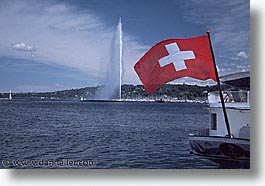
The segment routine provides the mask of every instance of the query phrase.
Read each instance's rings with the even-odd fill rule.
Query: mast
[[[9,95],[9,100],[12,100],[12,96],[11,89]]]
[[[208,37],[209,39],[210,47],[212,55],[214,65],[215,73],[217,81],[217,84],[219,92],[222,108],[225,121],[228,134],[229,139],[230,138],[232,137],[230,129],[230,126],[226,110],[224,100],[222,91],[219,77],[216,65],[215,58],[211,42],[210,36],[210,32],[207,32]]]

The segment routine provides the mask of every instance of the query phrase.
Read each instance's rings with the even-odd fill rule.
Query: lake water
[[[191,154],[187,135],[192,132],[200,129],[207,128],[209,119],[208,114],[207,105],[192,103],[157,103],[125,102],[105,102],[52,101],[12,100],[13,101],[2,100],[0,103],[0,168],[101,168],[161,168],[165,169],[210,168],[218,168],[216,164]],[[69,161],[82,161],[89,160],[93,161],[93,166],[87,166],[71,167],[63,165],[36,166],[19,167],[15,166],[13,161],[17,160],[58,161],[56,160]]]

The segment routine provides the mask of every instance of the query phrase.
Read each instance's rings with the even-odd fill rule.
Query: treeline
[[[150,94],[146,91],[142,85],[133,85],[124,84],[122,87],[122,99],[129,99],[152,98],[175,98],[185,100],[187,99],[192,100],[200,98],[206,98],[207,93],[218,90],[216,86],[203,86],[183,84],[181,85],[166,84],[155,92],[154,94]],[[98,86],[96,87],[90,87],[75,89],[64,90],[60,91],[48,92],[42,92],[38,93],[34,92],[26,93],[12,93],[13,98],[41,98],[46,99],[44,98],[55,99],[79,99],[82,97],[89,99],[93,99],[97,93],[102,87]],[[1,93],[0,98],[5,98],[9,97],[9,93]]]
[[[134,99],[132,98],[146,97],[167,98],[176,98],[184,100],[186,99],[193,100],[199,98],[206,97],[207,93],[209,92],[216,91],[218,87],[214,86],[206,86],[190,85],[184,84],[180,85],[166,84],[151,95],[146,91],[142,85],[123,85],[122,88],[122,97],[125,98],[129,98]]]

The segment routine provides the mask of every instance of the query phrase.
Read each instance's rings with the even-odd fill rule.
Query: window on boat
[[[211,113],[211,130],[217,130],[217,117],[216,113]]]

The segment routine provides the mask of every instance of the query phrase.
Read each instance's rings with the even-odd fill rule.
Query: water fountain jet
[[[121,99],[121,91],[122,75],[122,71],[123,49],[123,42],[122,25],[121,18],[120,18],[118,23],[117,28],[114,33],[111,43],[110,54],[110,58],[108,62],[108,70],[104,79],[103,84],[97,92],[96,91],[95,99],[91,100],[82,99],[81,101],[107,102],[114,101],[120,101]]]

